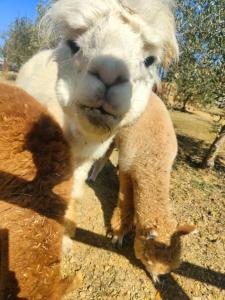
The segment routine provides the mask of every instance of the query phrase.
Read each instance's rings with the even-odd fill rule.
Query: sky
[[[7,31],[8,26],[14,21],[16,17],[25,17],[29,18],[33,20],[35,19],[37,14],[36,9],[37,3],[40,1],[36,0],[0,0],[0,36],[5,31]],[[0,45],[2,44],[2,40],[0,38]]]

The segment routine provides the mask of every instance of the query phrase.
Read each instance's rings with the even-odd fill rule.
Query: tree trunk
[[[189,100],[189,96],[183,101],[183,105],[181,109],[182,112],[186,112],[187,110],[186,111],[186,106]]]
[[[3,65],[3,70],[2,74],[3,78],[7,80],[8,79],[9,65],[6,60],[5,58]]]
[[[223,125],[219,133],[211,145],[204,159],[203,158],[202,167],[205,168],[213,168],[215,163],[215,159],[220,148],[225,142],[225,125]]]
[[[3,67],[3,71],[4,73],[8,73],[9,71],[9,64],[8,64],[6,59],[4,59]]]

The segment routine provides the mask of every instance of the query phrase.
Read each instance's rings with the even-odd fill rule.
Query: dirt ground
[[[155,287],[139,261],[135,259],[133,248],[133,233],[126,238],[122,249],[117,249],[112,246],[110,240],[106,235],[113,209],[116,204],[118,185],[116,169],[117,152],[113,153],[112,158],[100,175],[95,183],[87,183],[83,201],[77,204],[77,231],[72,252],[66,254],[64,258],[64,274],[70,274],[77,272],[83,276],[83,282],[80,288],[69,295],[65,300],[77,300],[81,299],[90,300],[105,299],[166,300],[220,300],[225,299],[225,236],[224,232],[225,224],[225,167],[218,162],[216,172],[198,169],[198,162],[207,146],[207,142],[214,137],[213,124],[199,116],[174,112],[172,115],[178,136],[179,146],[179,153],[173,170],[171,182],[171,198],[177,218],[180,223],[190,222],[197,225],[198,233],[183,238],[183,262],[178,270],[170,275],[163,277],[160,284]]]

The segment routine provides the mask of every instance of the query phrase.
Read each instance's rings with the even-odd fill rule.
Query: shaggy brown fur
[[[120,187],[118,205],[115,209],[111,223],[114,235],[114,241],[122,242],[122,237],[130,231],[135,219],[136,225],[135,250],[136,255],[144,264],[155,280],[157,280],[157,275],[166,273],[177,267],[179,263],[180,253],[180,236],[188,233],[194,230],[193,226],[185,226],[179,227],[171,211],[171,203],[169,199],[169,186],[171,169],[177,150],[177,143],[175,134],[169,114],[161,100],[153,93],[145,112],[136,123],[131,126],[121,130],[116,139],[119,152]]]
[[[71,178],[72,168],[70,160],[70,150],[59,126],[41,105],[20,89],[0,84],[0,226],[1,230],[0,249],[1,253],[0,268],[0,299],[39,299],[54,300],[61,299],[62,295],[77,281],[69,278],[61,281],[60,274],[61,247],[64,229],[64,215],[69,199],[71,188]]]

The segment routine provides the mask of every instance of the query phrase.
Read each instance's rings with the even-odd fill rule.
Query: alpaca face
[[[98,0],[94,3],[89,0],[82,1],[60,0],[54,4],[50,14],[55,21],[61,20],[63,40],[55,52],[57,62],[59,66],[58,79],[56,88],[59,101],[67,116],[72,124],[76,119],[76,124],[82,132],[95,137],[109,136],[122,126],[129,124],[139,117],[146,107],[152,87],[157,77],[157,65],[162,59],[165,48],[162,38],[155,37],[157,30],[153,33],[156,22],[155,18],[159,13],[159,8],[155,12],[151,27],[137,15],[132,19],[132,14],[114,0],[108,1]]]
[[[134,246],[135,248],[135,253],[137,258],[141,260],[149,274],[150,274],[154,282],[159,281],[158,276],[166,274],[179,267],[180,262],[181,246],[180,239],[176,241],[176,245],[168,245],[152,240],[143,240],[136,237]]]
[[[175,269],[179,267],[181,258],[181,237],[188,234],[196,232],[196,227],[193,225],[184,224],[186,225],[178,225],[175,231],[171,234],[169,239],[166,243],[161,241],[159,231],[152,229],[141,231],[136,235],[134,244],[135,254],[138,259],[140,259],[151,276],[154,282],[159,282],[158,276],[163,275],[169,273]]]
[[[154,80],[154,73],[156,68],[154,64],[154,58],[152,58],[152,66],[145,66],[145,58],[148,54],[143,49],[144,45],[139,35],[134,33],[128,25],[123,23],[118,16],[107,16],[97,23],[95,27],[78,38],[65,41],[58,50],[59,76],[57,87],[57,91],[61,104],[71,120],[76,119],[82,130],[96,134],[110,134],[117,128],[132,121],[143,111],[147,103]]]

